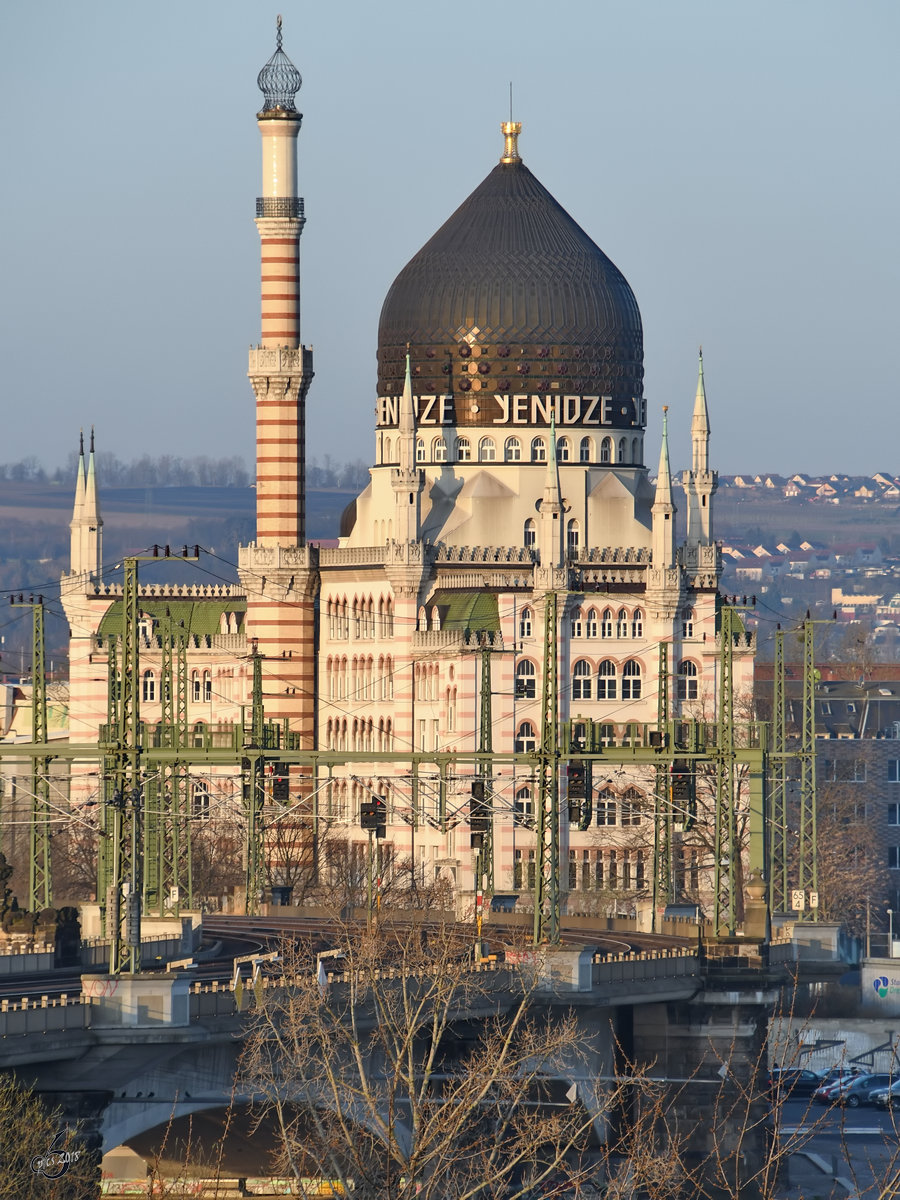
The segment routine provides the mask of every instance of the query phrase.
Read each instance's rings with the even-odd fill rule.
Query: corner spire
[[[672,504],[672,492],[668,445],[667,418],[668,406],[664,405],[663,411],[662,440],[656,486],[656,500]]]
[[[562,520],[564,508],[560,492],[556,442],[555,415],[551,411],[550,442],[545,479],[544,493],[539,505],[540,519],[540,536],[539,547],[541,568],[559,569],[564,566]]]
[[[691,425],[692,449],[692,469],[695,474],[708,470],[708,448],[710,429],[708,410],[706,398],[702,349],[701,345],[699,353],[698,380]]]
[[[663,406],[663,422],[661,447],[655,495],[652,507],[652,565],[655,571],[665,571],[674,567],[676,560],[675,520],[676,510],[673,500],[669,456],[667,422],[668,406]]]

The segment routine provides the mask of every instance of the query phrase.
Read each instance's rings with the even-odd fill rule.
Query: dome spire
[[[522,123],[511,121],[501,123],[501,130],[505,140],[504,151],[500,160],[501,164],[514,164],[522,161],[518,151],[518,137],[522,129]]]
[[[282,18],[279,13],[277,20],[276,50],[258,74],[257,83],[264,96],[263,113],[279,112],[292,114],[297,112],[294,99],[302,84],[302,78],[300,73],[282,49]]]

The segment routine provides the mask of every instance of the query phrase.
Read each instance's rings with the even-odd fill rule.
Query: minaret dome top
[[[516,163],[522,161],[518,152],[518,137],[522,129],[522,123],[510,121],[501,123],[501,131],[504,136],[504,152],[500,160],[502,164]]]
[[[282,49],[282,18],[279,14],[277,21],[276,50],[258,74],[257,83],[264,96],[264,105],[261,115],[296,114],[295,97],[302,84],[302,78],[300,73]]]

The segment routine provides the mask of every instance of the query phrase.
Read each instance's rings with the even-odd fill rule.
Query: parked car
[[[811,1096],[813,1092],[820,1084],[820,1077],[813,1071],[801,1068],[787,1067],[783,1068],[775,1068],[769,1073],[767,1084],[769,1091],[783,1095]]]
[[[876,1090],[872,1095],[870,1101],[874,1106],[887,1109],[892,1107],[900,1097],[900,1080],[897,1080],[887,1088]]]
[[[829,1104],[835,1102],[837,1094],[842,1086],[852,1082],[857,1078],[861,1077],[862,1073],[859,1068],[837,1068],[827,1073],[822,1079],[819,1087],[813,1092],[812,1097],[815,1102],[823,1104]]]
[[[858,1107],[863,1104],[871,1104],[873,1093],[888,1089],[891,1085],[895,1078],[888,1073],[870,1073],[841,1083],[836,1088],[832,1089],[832,1101],[853,1108]]]

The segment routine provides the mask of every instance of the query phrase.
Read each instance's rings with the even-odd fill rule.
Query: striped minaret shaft
[[[261,243],[261,342],[250,351],[248,372],[256,398],[257,450],[257,527],[255,544],[240,550],[240,575],[248,597],[248,634],[256,640],[263,659],[264,704],[267,719],[288,719],[305,746],[312,747],[314,683],[314,604],[315,576],[305,542],[305,399],[312,377],[312,350],[301,345],[300,318],[299,241],[305,220],[297,186],[297,144],[302,118],[294,103],[302,77],[282,49],[280,16],[276,50],[257,77],[265,101],[257,117],[262,143],[262,193],[256,201],[256,221]]]

